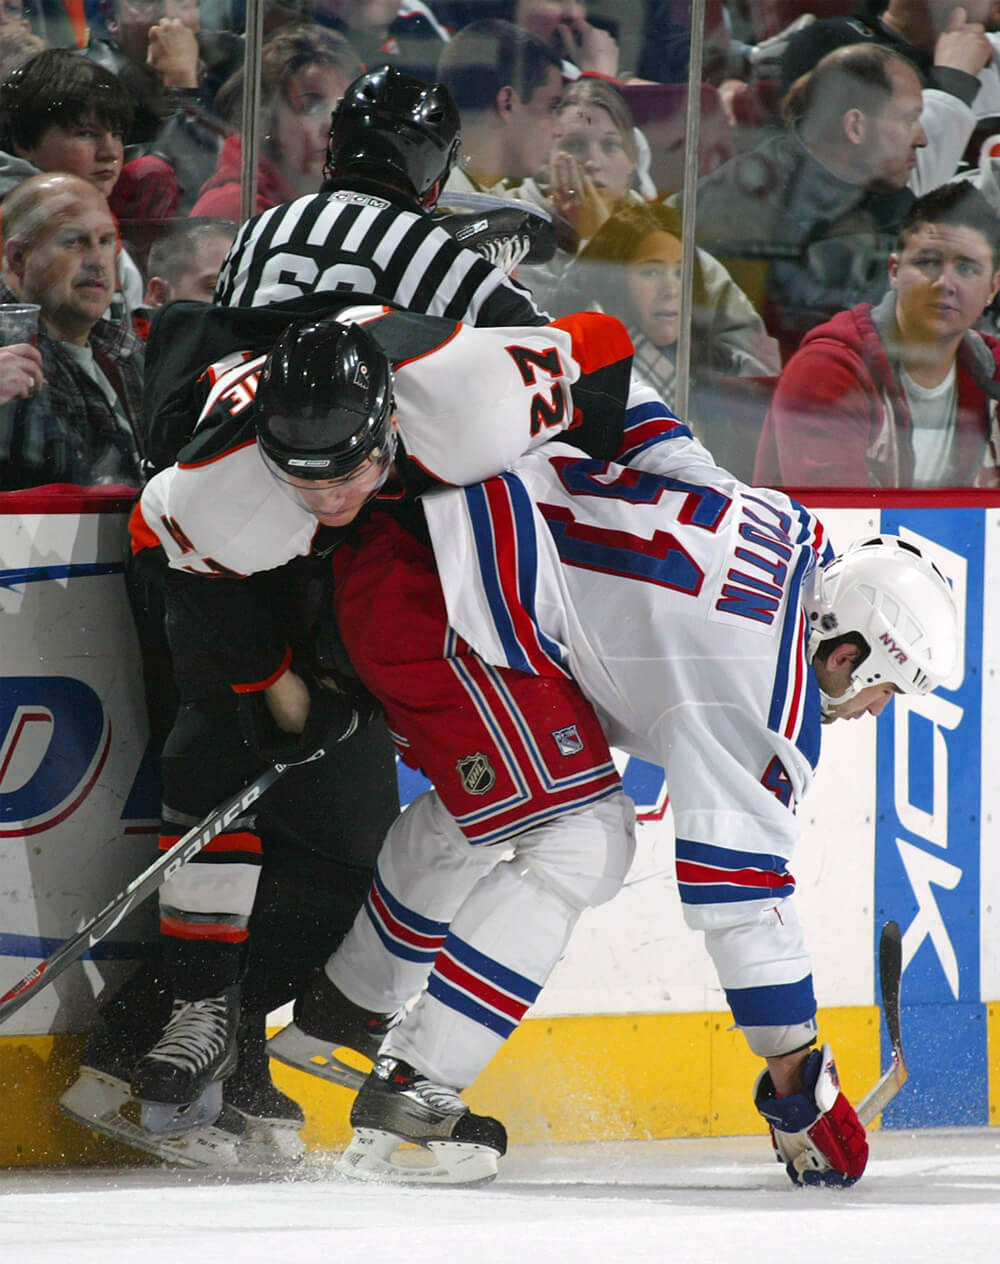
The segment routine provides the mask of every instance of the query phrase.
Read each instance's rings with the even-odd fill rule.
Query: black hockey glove
[[[292,765],[307,762],[352,736],[380,713],[380,703],[359,683],[353,683],[346,689],[329,689],[313,676],[298,670],[298,674],[307,686],[310,697],[310,709],[303,732],[299,733],[284,731],[275,722],[263,692],[239,694],[238,711],[244,741],[253,751],[269,763]]]
[[[486,198],[487,206],[481,212],[444,214],[436,219],[436,225],[445,229],[461,246],[471,249],[508,274],[522,261],[530,264],[548,262],[556,252],[556,235],[550,218],[526,203],[521,207],[511,203],[489,206]]]

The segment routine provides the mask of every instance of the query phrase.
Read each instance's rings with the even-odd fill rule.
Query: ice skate
[[[130,1082],[137,1053],[128,1034],[103,1032],[92,1038],[84,1050],[77,1078],[59,1100],[62,1112],[81,1126],[173,1165],[189,1168],[262,1169],[299,1161],[306,1149],[298,1131],[304,1124],[304,1113],[294,1100],[278,1090],[271,1081],[265,1047],[262,1015],[259,1024],[241,1021],[239,1031],[239,1060],[236,1071],[223,1083],[223,1108],[215,1121],[176,1136],[152,1134],[140,1125],[140,1105],[131,1095]]]
[[[242,1163],[241,1144],[246,1133],[242,1115],[225,1105],[212,1125],[197,1128],[178,1136],[157,1135],[147,1131],[140,1122],[140,1106],[131,1095],[129,1081],[92,1067],[81,1065],[78,1077],[62,1096],[59,1103],[62,1113],[85,1128],[173,1165],[188,1168],[234,1168]]]
[[[223,1107],[222,1083],[234,1069],[237,1059],[237,1027],[239,1012],[239,990],[235,985],[219,995],[192,1001],[175,1000],[170,1019],[155,1046],[138,1061],[132,1079],[131,1094],[142,1104],[141,1121],[143,1129],[158,1135],[176,1136],[215,1122]]]
[[[336,1057],[336,1049],[351,1049],[374,1062],[385,1035],[398,1019],[397,1014],[387,1015],[373,1013],[353,1004],[329,979],[324,970],[319,970],[305,991],[296,999],[292,1022],[268,1041],[267,1050],[270,1056],[296,1068],[356,1091],[365,1083],[367,1073]]]
[[[336,1166],[342,1174],[353,1179],[408,1184],[479,1185],[492,1180],[497,1175],[497,1160],[506,1152],[507,1138],[503,1125],[496,1119],[473,1114],[455,1089],[429,1081],[407,1063],[388,1057],[379,1057],[356,1099],[350,1115],[355,1136]]]
[[[275,1086],[270,1074],[263,1014],[242,1014],[239,1031],[239,1058],[236,1069],[223,1085],[224,1110],[234,1109],[242,1118],[246,1130],[239,1147],[241,1165],[271,1165],[297,1161],[304,1156],[306,1147],[299,1133],[305,1122],[305,1115],[298,1103]]]

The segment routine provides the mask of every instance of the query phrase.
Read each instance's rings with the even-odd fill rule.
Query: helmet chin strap
[[[829,721],[835,718],[834,709],[858,695],[862,686],[859,680],[852,678],[851,682],[845,692],[838,696],[831,696],[820,687],[821,714],[824,721]]]

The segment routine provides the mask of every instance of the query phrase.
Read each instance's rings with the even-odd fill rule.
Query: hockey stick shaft
[[[127,914],[144,901],[168,878],[193,858],[265,793],[286,770],[289,765],[275,764],[269,766],[254,780],[226,800],[182,837],[134,879],[79,930],[0,997],[0,1023],[18,1010],[43,988],[53,981],[119,924]],[[311,758],[320,758],[324,752],[318,751]]]
[[[884,925],[879,942],[879,974],[883,1013],[890,1039],[891,1059],[889,1067],[858,1104],[856,1113],[863,1127],[867,1129],[874,1119],[886,1108],[906,1082],[907,1072],[903,1056],[900,1006],[902,963],[901,932],[897,922],[891,921]],[[794,1160],[794,1165],[800,1176],[809,1165],[806,1155],[802,1154]]]
[[[856,1113],[863,1126],[867,1128],[871,1123],[891,1102],[905,1083],[907,1078],[907,1072],[904,1064],[894,1053],[890,1067],[859,1103]]]
[[[891,1059],[889,1067],[858,1105],[857,1116],[866,1128],[889,1104],[906,1082],[907,1074],[902,1047],[901,1014],[902,937],[899,925],[891,920],[883,927],[879,947],[879,970],[883,1012],[890,1041]]]

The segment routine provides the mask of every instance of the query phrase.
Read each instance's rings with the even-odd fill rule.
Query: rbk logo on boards
[[[0,837],[13,837],[40,833],[64,820],[85,800],[98,778],[109,753],[111,729],[98,695],[84,682],[65,676],[0,677]]]

